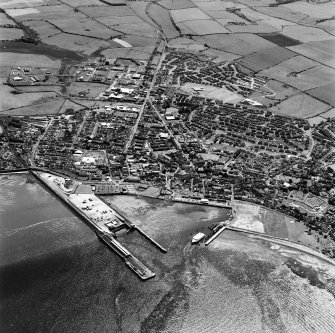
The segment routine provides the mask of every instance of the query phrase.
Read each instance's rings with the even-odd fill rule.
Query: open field
[[[11,28],[0,28],[0,40],[2,41],[9,40],[13,40],[21,38],[24,34],[23,30],[19,29]]]
[[[243,97],[237,94],[230,91],[224,87],[223,88],[219,88],[207,85],[204,85],[192,83],[187,83],[182,86],[181,87],[180,89],[192,94],[192,93],[199,96],[208,98],[217,99],[221,100],[225,102],[234,102],[236,103],[244,99]],[[204,90],[198,90],[198,94],[194,89],[199,89],[199,88]]]
[[[65,113],[68,110],[72,110],[77,111],[86,109],[86,108],[69,100],[66,100],[59,112],[61,114]]]
[[[25,92],[54,92],[59,95],[63,94],[62,93],[62,87],[59,85],[49,85],[47,86],[22,86],[16,87],[17,90]]]
[[[148,11],[147,12],[151,19],[159,26],[160,26],[163,31],[164,35],[168,38],[175,38],[179,36],[179,32],[178,31],[171,20],[170,15],[168,10],[158,5],[154,4],[150,4],[148,7]]]
[[[194,32],[195,35],[204,35],[213,34],[228,33],[229,31],[217,22],[213,20],[193,20],[191,21],[183,22],[184,25]]]
[[[55,60],[43,55],[34,54],[30,54],[30,55],[11,52],[0,52],[0,67],[11,67],[24,66],[55,68],[60,68],[61,64],[61,60]]]
[[[131,58],[137,60],[148,60],[153,50],[153,47],[149,46],[150,47],[142,47],[122,48],[112,48],[102,51],[102,54],[106,56],[108,58]]]
[[[280,63],[295,56],[295,53],[287,49],[276,46],[277,47],[264,49],[257,52],[251,54],[243,58],[238,61],[240,64],[256,72],[260,71],[267,68],[271,67]]]
[[[216,63],[225,62],[230,62],[241,58],[241,56],[230,53],[223,51],[216,50],[214,49],[209,48],[204,51],[201,53],[214,57],[213,61]]]
[[[108,85],[90,82],[91,83],[83,82],[72,82],[68,90],[70,94],[77,95],[81,92],[85,92],[85,98],[94,98],[98,97],[99,94],[108,88]]]
[[[58,98],[54,98],[50,101],[44,102],[40,104],[36,104],[19,108],[14,109],[6,111],[0,111],[0,115],[24,116],[27,115],[42,115],[57,114],[60,110],[64,102],[63,98],[56,97]]]
[[[235,212],[235,218],[233,223],[231,226],[243,229],[264,233],[264,224],[260,221],[261,215],[260,217],[261,210],[260,206],[246,203],[238,202],[240,203],[234,203],[233,208]]]
[[[322,113],[326,111],[330,108],[327,104],[321,102],[314,98],[307,95],[303,93],[300,93],[291,97],[290,97],[279,104],[270,108],[270,112],[271,111],[275,113],[283,114],[295,117],[306,118],[312,117]]]
[[[205,50],[206,49],[204,45],[201,43],[197,43],[189,38],[181,37],[169,41],[168,46],[169,47],[179,49],[184,49],[192,51],[192,50],[195,51]]]
[[[195,37],[194,40],[199,41],[207,45],[212,48],[228,52],[233,54],[246,56],[250,54],[267,48],[271,48],[276,46],[276,45],[256,35],[250,34],[240,34],[236,35],[232,34],[216,34],[212,35]]]
[[[6,85],[0,84],[0,111],[12,108],[16,108],[33,104],[56,97],[57,95],[52,92],[40,92],[24,93],[16,95],[9,92],[13,90],[13,88]]]
[[[250,97],[250,99],[257,101],[267,106],[274,103],[276,101],[281,101],[285,99],[298,93],[300,91],[283,83],[275,80],[270,80],[262,87],[261,91],[257,91],[253,93]]]
[[[88,55],[101,48],[106,48],[111,46],[111,43],[106,41],[100,40],[94,38],[75,35],[71,35],[62,33],[61,34],[55,35],[51,37],[44,39],[43,42],[50,45],[54,45],[59,47]]]

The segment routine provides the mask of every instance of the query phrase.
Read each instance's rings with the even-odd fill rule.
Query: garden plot
[[[260,71],[264,69],[269,68],[295,56],[295,53],[286,49],[277,46],[273,48],[268,48],[251,54],[237,61],[242,65],[256,72]]]
[[[309,94],[333,106],[335,106],[335,83],[334,81],[333,83],[322,86],[308,91]],[[335,81],[335,77],[334,80]]]
[[[245,56],[250,54],[264,49],[276,47],[276,45],[256,35],[250,34],[240,34],[236,35],[232,34],[215,34],[202,37],[195,37],[194,39],[203,43],[214,49],[225,51],[233,54]]]
[[[192,31],[193,31],[195,35],[207,35],[212,34],[229,33],[229,31],[217,22],[212,20],[193,20],[191,21],[183,22],[184,25]]]
[[[195,5],[192,1],[188,0],[177,0],[179,1],[171,0],[162,0],[158,2],[159,4],[160,5],[169,10],[175,9],[174,10],[178,9],[182,9],[196,7]]]
[[[332,36],[326,32],[321,29],[311,27],[301,26],[285,26],[284,28],[283,26],[282,34],[294,39],[298,40],[304,43],[315,41],[327,40],[332,38]]]
[[[171,20],[170,15],[168,10],[158,5],[154,4],[149,4],[148,6],[147,13],[156,24],[163,30],[164,34],[167,38],[175,38],[179,36],[179,33],[175,26]]]
[[[198,8],[187,8],[189,9],[185,9],[171,10],[171,14],[172,18],[176,23],[181,22],[195,20],[210,20],[211,18],[201,10]]]
[[[314,98],[303,93],[300,93],[291,97],[290,97],[279,104],[270,108],[270,111],[277,113],[300,118],[305,118],[313,117],[322,113],[330,109],[328,105],[322,102],[321,102]]]

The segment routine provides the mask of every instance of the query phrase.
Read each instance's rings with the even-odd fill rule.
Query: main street
[[[159,71],[161,67],[162,63],[164,59],[165,51],[167,45],[167,41],[164,35],[159,31],[158,31],[161,35],[162,36],[164,41],[164,45],[159,62],[156,68],[148,90],[147,91],[145,99],[141,107],[139,112],[138,117],[127,142],[124,151],[126,152],[129,148],[130,147],[136,132],[147,102],[150,102],[150,94],[154,86],[156,80],[157,74]],[[160,43],[157,43],[155,50],[153,51],[154,53]]]

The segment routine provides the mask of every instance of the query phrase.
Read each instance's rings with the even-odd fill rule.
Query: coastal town
[[[26,116],[1,116],[0,121],[1,158],[0,165],[2,172],[25,169],[45,171],[90,187],[90,192],[98,196],[118,194],[137,195],[184,202],[231,207],[233,202],[241,201],[262,206],[282,213],[304,224],[319,239],[327,239],[327,246],[322,247],[322,252],[330,257],[334,256],[335,234],[335,185],[334,181],[335,131],[334,121],[329,119],[316,126],[304,119],[281,115],[270,111],[268,106],[251,99],[254,94],[272,95],[266,88],[267,77],[245,73],[239,64],[233,62],[213,63],[210,58],[195,53],[166,50],[158,43],[155,53],[147,63],[120,59],[110,59],[101,56],[90,58],[67,69],[66,84],[70,88],[80,82],[82,90],[70,93],[69,98],[77,97],[77,109],[68,108],[58,115]],[[9,70],[7,84],[15,91],[22,86],[46,85],[50,81],[64,80],[64,75],[50,72],[47,68],[16,67]],[[97,82],[103,84],[104,90],[95,90],[95,97],[90,90],[91,85]],[[93,101],[90,107],[86,107],[84,101]],[[161,60],[157,62],[155,57],[158,53]]]

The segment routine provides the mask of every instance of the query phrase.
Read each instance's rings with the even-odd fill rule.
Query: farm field
[[[313,117],[322,113],[331,108],[326,104],[310,96],[303,93],[299,93],[285,100],[279,104],[270,108],[270,112],[271,111],[275,113],[282,114],[294,117],[305,118]]]
[[[317,46],[313,46],[313,43],[309,43],[307,44],[303,44],[290,47],[287,47],[291,50],[299,54],[322,63],[325,62],[335,59],[335,55],[329,52],[325,51],[321,49]]]
[[[228,52],[233,54],[245,56],[263,49],[275,47],[276,45],[256,35],[250,34],[240,34],[236,35],[232,34],[216,34],[205,36],[194,37],[194,40],[201,42],[205,44],[214,49]]]
[[[240,64],[256,72],[263,70],[263,69],[271,67],[291,58],[295,56],[295,53],[287,49],[276,46],[277,47],[264,49],[260,51],[251,54],[243,58],[238,61]]]
[[[217,22],[212,20],[193,20],[191,21],[183,22],[183,25],[190,29],[193,33],[195,35],[207,35],[224,33],[228,33],[229,31]]]
[[[230,91],[224,87],[223,88],[219,88],[207,85],[204,85],[192,83],[187,83],[182,86],[181,85],[181,90],[185,91],[189,93],[208,98],[216,99],[221,100],[225,102],[236,103],[244,99],[243,97],[237,94]],[[194,89],[199,89],[199,88],[204,90],[198,90],[198,95]]]
[[[190,0],[180,0],[176,1],[172,0],[161,0],[160,2],[159,0],[159,5],[160,5],[170,10],[173,9],[183,9],[188,8],[195,7],[195,4]]]
[[[155,22],[157,26],[161,27],[165,36],[168,38],[175,38],[179,36],[179,32],[178,31],[171,20],[170,15],[168,10],[159,5],[155,4],[149,4],[148,7],[147,13],[151,19]]]
[[[318,87],[319,88],[312,89],[308,91],[309,94],[333,106],[335,106],[335,82],[334,82],[327,85]]]
[[[200,9],[198,8],[187,8],[189,9],[185,9],[171,10],[171,15],[173,19],[176,23],[194,20],[200,20],[204,19],[206,20],[210,20],[211,18]]]

